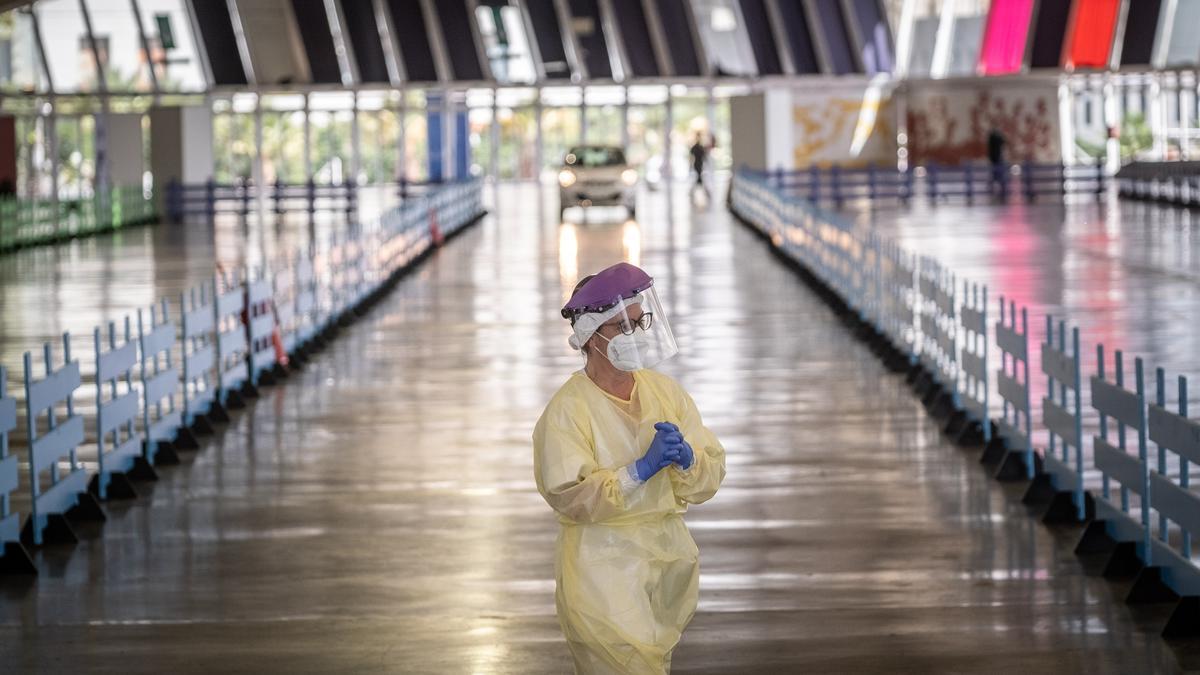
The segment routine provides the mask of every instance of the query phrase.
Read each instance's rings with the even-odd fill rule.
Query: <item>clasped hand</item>
[[[668,422],[655,423],[656,434],[647,451],[643,457],[637,460],[636,467],[639,479],[643,481],[647,480],[659,471],[674,463],[685,469],[689,468],[694,460],[694,455],[691,447],[684,439],[677,426]]]

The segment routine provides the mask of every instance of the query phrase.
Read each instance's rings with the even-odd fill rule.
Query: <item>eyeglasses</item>
[[[631,335],[635,332],[635,328],[639,327],[644,331],[648,331],[653,323],[653,312],[644,312],[638,319],[630,321],[624,319],[615,323],[606,323],[601,327],[616,327],[625,335]]]

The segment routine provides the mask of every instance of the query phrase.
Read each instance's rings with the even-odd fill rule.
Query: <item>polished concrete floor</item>
[[[34,584],[0,584],[0,670],[7,672],[200,672],[563,673],[571,666],[553,611],[553,548],[558,525],[533,486],[530,433],[547,399],[579,363],[556,311],[579,276],[625,258],[656,275],[683,353],[663,368],[682,381],[728,450],[728,477],[718,496],[686,517],[701,550],[701,602],[673,662],[677,673],[885,672],[1088,673],[1174,672],[1180,659],[1154,632],[1157,621],[1120,603],[1120,589],[1086,573],[1071,552],[1076,532],[1044,530],[966,454],[945,443],[901,381],[890,375],[760,243],[721,209],[645,194],[637,222],[558,223],[552,195],[530,186],[505,186],[492,200],[495,215],[447,246],[304,370],[266,394],[180,467],[167,469],[143,500],[110,507],[110,521],[73,548],[37,552],[42,575]],[[58,322],[92,293],[151,299],[221,249],[199,231],[155,231],[129,248],[153,263],[147,288],[126,288],[118,275],[56,286]],[[15,345],[28,308],[48,306],[29,300],[25,311],[4,309],[4,345]],[[54,276],[77,272],[67,259],[57,259]],[[126,265],[123,245],[114,245],[111,265]]]

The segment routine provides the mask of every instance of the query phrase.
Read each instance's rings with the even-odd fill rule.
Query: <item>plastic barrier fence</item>
[[[122,344],[118,346],[116,324],[108,323],[106,339],[99,326],[94,330],[93,337],[96,359],[96,388],[97,474],[94,480],[94,492],[102,500],[112,497],[131,498],[137,496],[124,474],[132,469],[142,450],[142,438],[136,427],[139,408],[138,393],[134,386],[133,373],[138,364],[138,343],[133,339],[129,317],[123,321]]]
[[[1045,508],[1043,520],[1089,523],[1075,551],[1081,555],[1104,555],[1106,576],[1134,579],[1128,602],[1177,602],[1163,634],[1173,637],[1200,637],[1200,569],[1192,561],[1193,534],[1200,530],[1200,497],[1190,486],[1190,463],[1200,462],[1200,423],[1189,419],[1186,382],[1180,381],[1175,410],[1169,410],[1164,374],[1158,370],[1155,404],[1147,403],[1142,360],[1135,358],[1132,384],[1127,384],[1123,353],[1116,351],[1115,367],[1105,364],[1105,346],[1097,345],[1097,370],[1091,377],[1085,375],[1079,331],[1049,316],[1040,350],[1040,371],[1048,383],[1037,425],[1031,408],[1031,352],[1028,311],[1001,296],[998,318],[988,336],[987,292],[963,280],[961,297],[953,275],[934,259],[920,260],[879,233],[861,232],[775,184],[764,173],[736,172],[729,200],[730,209],[798,267],[815,291],[837,311],[891,368],[913,363],[908,375],[928,401],[941,400],[963,405],[962,418],[977,421],[981,434],[956,437],[962,445],[985,445],[981,462],[999,465],[997,479],[1031,481],[1022,501]],[[1085,399],[1098,417],[1098,434],[1085,434]],[[999,409],[992,410],[989,374],[993,373]],[[999,368],[989,369],[989,354],[999,354]],[[1044,448],[1034,448],[1034,436],[1047,439]],[[1157,457],[1151,456],[1150,442],[1157,446]],[[954,432],[953,418],[943,431]]]
[[[77,447],[84,441],[84,424],[82,416],[75,412],[73,397],[81,382],[80,362],[70,360],[70,335],[63,334],[63,365],[58,368],[54,368],[51,344],[43,345],[44,377],[40,379],[35,376],[32,354],[26,351],[24,358],[24,379],[27,410],[26,414],[31,501],[31,512],[21,539],[34,545],[40,545],[47,541],[75,543],[78,539],[67,519],[68,512],[81,517],[105,520],[103,512],[87,491],[89,474],[77,459]],[[61,419],[56,409],[61,404],[65,405],[66,417]],[[39,433],[41,418],[45,418],[44,433]],[[61,465],[64,461],[67,465],[64,475]]]
[[[17,457],[8,448],[8,431],[16,424],[15,400],[6,396],[5,370],[0,373],[0,572],[37,573],[23,546],[77,540],[71,523],[84,520],[104,521],[105,513],[88,489],[107,499],[136,495],[129,481],[152,480],[157,476],[150,463],[169,463],[177,450],[198,448],[193,433],[207,433],[230,418],[222,402],[238,400],[269,372],[281,371],[281,356],[300,357],[305,349],[325,343],[336,321],[360,310],[440,243],[483,215],[479,181],[447,185],[412,199],[336,243],[329,252],[297,252],[286,265],[266,267],[248,281],[244,270],[228,271],[180,295],[175,313],[165,299],[139,314],[136,337],[126,320],[123,332],[115,325],[93,331],[96,362],[98,460],[94,471],[78,459],[77,449],[85,440],[83,417],[75,411],[73,396],[84,380],[79,362],[71,360],[70,335],[64,335],[62,362],[56,368],[50,344],[44,345],[44,368],[35,369],[32,354],[26,353],[24,374],[29,482],[22,481]],[[19,533],[19,516],[9,509],[12,494],[27,488],[31,511]]]

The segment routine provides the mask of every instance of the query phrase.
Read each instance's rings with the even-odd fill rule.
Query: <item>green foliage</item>
[[[1139,153],[1152,147],[1153,143],[1153,135],[1143,114],[1137,113],[1129,113],[1123,120],[1120,137],[1121,157],[1134,157]]]

